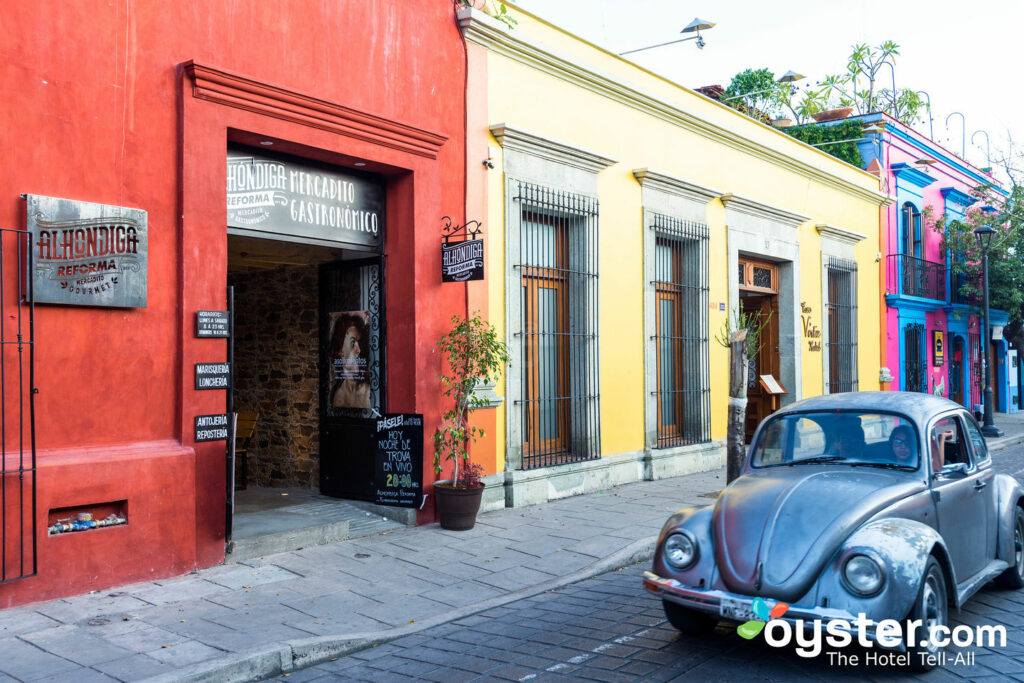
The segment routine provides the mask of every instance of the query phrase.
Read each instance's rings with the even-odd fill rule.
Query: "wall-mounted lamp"
[[[701,30],[707,30],[714,27],[715,23],[696,18],[681,31],[681,33],[695,33],[696,35],[685,38],[640,48],[634,49],[619,53],[619,57],[641,51],[692,40],[696,40],[697,47],[701,49],[706,45],[700,33]]]

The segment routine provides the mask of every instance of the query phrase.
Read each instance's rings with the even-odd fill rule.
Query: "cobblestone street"
[[[945,666],[925,674],[913,674],[897,666],[863,665],[876,651],[852,649],[843,653],[860,655],[860,666],[843,666],[835,655],[824,654],[812,660],[798,656],[794,648],[774,649],[760,637],[748,642],[737,635],[734,624],[722,624],[708,637],[683,636],[666,621],[659,601],[641,588],[641,575],[646,562],[419,633],[277,679],[288,682],[346,680],[385,681],[409,680],[454,681],[498,680],[521,681],[568,680],[621,681],[721,681],[742,679],[748,681],[821,680],[840,678],[879,680],[919,680],[1024,681],[1024,591],[1003,591],[989,585],[969,600],[960,614],[951,613],[951,625],[1005,625],[1007,634],[1006,648],[948,648]],[[1021,479],[1024,474],[1024,448],[1018,446],[994,454],[996,467]]]
[[[278,679],[289,682],[343,680],[377,681],[426,680],[442,682],[506,680],[515,681],[580,680],[607,681],[767,681],[851,679],[892,680],[915,678],[922,680],[1024,681],[1024,591],[1005,592],[989,586],[969,601],[960,615],[953,615],[953,624],[1004,624],[1008,635],[1006,648],[949,648],[946,666],[929,673],[913,675],[896,666],[842,666],[826,653],[814,659],[801,658],[793,648],[774,649],[760,637],[748,642],[739,637],[733,624],[721,624],[712,635],[699,637],[683,636],[666,622],[659,601],[641,589],[641,574],[646,565],[634,565],[552,593],[541,595],[408,637]],[[858,654],[862,661],[880,651],[850,649],[843,654]]]

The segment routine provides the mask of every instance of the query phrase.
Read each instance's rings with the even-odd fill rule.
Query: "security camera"
[[[696,43],[696,45],[699,49],[703,49],[704,45],[705,47],[705,42],[701,36],[698,36]]]
[[[492,169],[494,168],[494,164],[493,163],[490,159],[487,159],[483,161],[483,166],[488,169]]]

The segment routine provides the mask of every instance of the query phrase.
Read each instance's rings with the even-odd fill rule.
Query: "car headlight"
[[[674,532],[666,538],[663,550],[665,561],[673,568],[677,570],[685,569],[691,566],[696,562],[698,555],[698,548],[696,542],[686,534],[679,532]]]
[[[844,565],[843,574],[846,584],[854,592],[861,595],[868,596],[876,594],[882,587],[885,577],[882,566],[874,559],[862,554],[855,554],[848,559]]]

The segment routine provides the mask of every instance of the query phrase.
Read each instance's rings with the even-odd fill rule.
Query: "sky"
[[[733,75],[747,68],[769,68],[778,76],[791,69],[808,77],[795,85],[812,84],[829,74],[843,72],[853,44],[864,43],[874,46],[891,39],[901,46],[895,61],[895,87],[926,91],[931,98],[934,140],[959,156],[963,147],[967,160],[979,167],[988,166],[984,130],[990,138],[992,157],[1005,148],[1008,132],[1015,141],[1024,142],[1024,90],[1016,57],[1024,47],[1024,0],[977,0],[953,2],[949,0],[783,0],[774,3],[761,0],[516,0],[515,5],[615,53],[681,38],[679,31],[697,17],[717,25],[702,33],[707,45],[701,50],[691,41],[628,55],[638,64],[689,88],[715,84],[727,86]],[[892,87],[889,67],[882,67],[881,87]],[[915,128],[929,136],[927,119]]]

